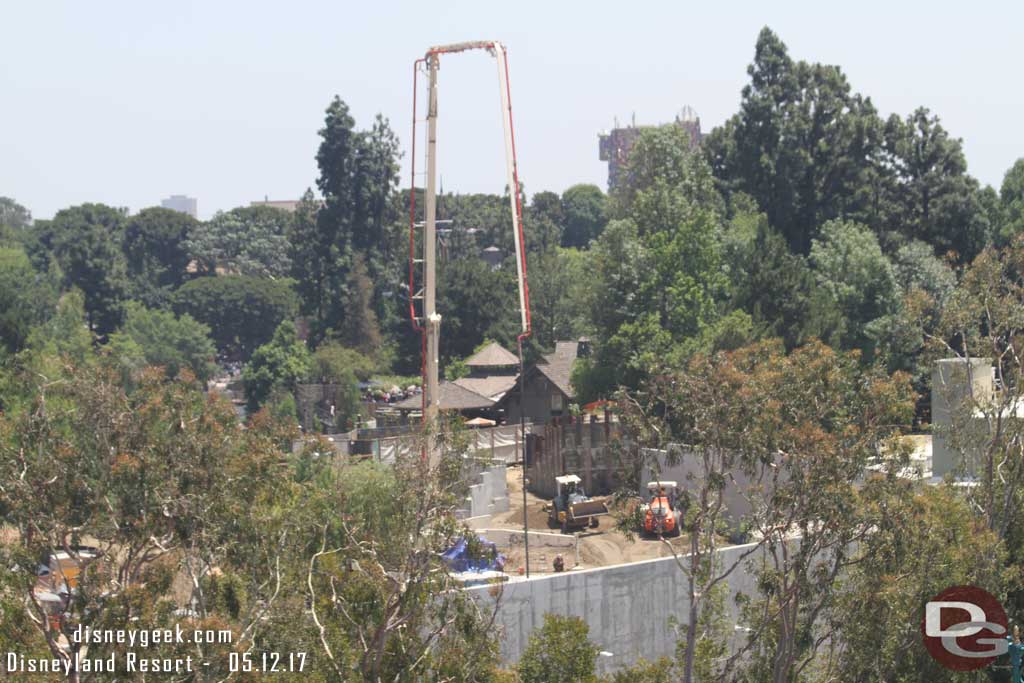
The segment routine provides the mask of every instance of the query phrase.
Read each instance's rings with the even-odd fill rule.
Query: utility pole
[[[431,429],[436,429],[439,410],[439,383],[438,360],[441,317],[436,310],[436,211],[437,207],[436,190],[437,106],[437,81],[439,65],[439,54],[429,52],[426,58],[428,73],[427,154],[424,238],[424,334],[425,338],[424,377],[424,423]],[[434,449],[428,446],[428,459],[433,460],[435,456]]]

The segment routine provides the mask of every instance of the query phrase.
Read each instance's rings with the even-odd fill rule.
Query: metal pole
[[[437,135],[437,76],[440,57],[436,54],[430,54],[427,58],[429,77],[429,88],[427,122],[427,156],[425,206],[424,253],[424,318],[426,340],[424,422],[429,430],[436,429],[439,410],[438,354],[441,317],[436,310],[436,157]],[[435,462],[436,455],[433,448],[428,447],[428,461]]]
[[[528,520],[527,486],[528,482],[527,471],[527,451],[525,439],[525,370],[522,341],[520,336],[518,347],[520,366],[520,396],[519,400],[521,445],[523,481],[523,514],[524,544],[526,571],[526,577],[529,578],[529,553]]]

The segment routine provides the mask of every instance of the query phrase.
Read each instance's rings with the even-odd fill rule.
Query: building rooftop
[[[507,350],[496,342],[492,342],[481,349],[466,360],[466,365],[472,368],[499,367],[505,367],[519,364],[519,358]]]
[[[580,341],[557,341],[555,351],[543,357],[541,361],[537,363],[536,368],[542,374],[570,399],[576,395],[571,384],[571,377],[573,365],[577,357]]]
[[[454,380],[455,384],[496,401],[515,386],[518,377],[514,374],[507,375],[493,375],[482,377],[466,377]]]
[[[439,402],[441,410],[454,410],[458,411],[488,408],[494,405],[495,401],[457,384],[445,381],[440,383],[439,388],[440,398]],[[422,395],[415,395],[390,406],[401,411],[422,410]]]

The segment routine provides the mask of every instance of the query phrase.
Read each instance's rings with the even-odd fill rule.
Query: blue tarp
[[[441,555],[445,563],[455,572],[464,572],[503,571],[505,557],[498,553],[496,545],[479,536],[478,538],[480,543],[484,546],[483,557],[475,558],[469,556],[467,550],[467,543],[465,539],[461,538],[450,548]]]

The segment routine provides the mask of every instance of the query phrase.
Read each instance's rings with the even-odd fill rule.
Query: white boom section
[[[513,152],[513,142],[512,117],[507,76],[507,63],[504,46],[498,42],[494,42],[493,53],[496,58],[500,95],[500,102],[505,146],[507,181],[510,192],[510,207],[512,218],[515,253],[521,327],[523,333],[528,332],[527,315],[524,286],[523,250],[520,241],[520,222],[518,198],[519,189],[516,185],[516,177],[515,160]]]
[[[528,335],[530,330],[521,227],[521,221],[511,105],[509,93],[507,56],[505,47],[497,41],[474,41],[430,48],[423,60],[428,72],[428,97],[425,204],[424,210],[423,259],[424,282],[423,295],[423,325],[425,337],[424,380],[424,418],[427,423],[433,422],[439,413],[439,373],[438,364],[441,315],[436,309],[436,197],[438,98],[438,73],[441,55],[476,49],[485,49],[496,59],[502,123],[504,136],[507,183],[509,188],[517,277],[519,308],[522,336]]]
[[[424,323],[426,335],[424,373],[424,419],[427,424],[434,425],[440,409],[439,382],[439,344],[441,317],[436,310],[436,184],[437,106],[439,55],[428,55],[429,85],[427,123],[427,142],[424,238]]]

